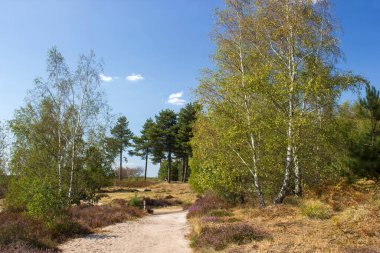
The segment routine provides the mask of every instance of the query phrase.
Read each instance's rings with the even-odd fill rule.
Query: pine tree
[[[131,131],[128,126],[129,124],[127,117],[123,116],[118,118],[116,125],[112,128],[111,133],[113,137],[111,140],[114,146],[118,148],[120,159],[119,158],[120,166],[119,180],[122,180],[122,167],[123,153],[127,147],[128,147],[132,144],[130,142],[133,137],[133,133]]]
[[[367,85],[366,88],[366,97],[359,100],[360,104],[367,112],[369,116],[371,123],[371,146],[373,146],[375,142],[377,133],[377,126],[378,122],[380,119],[380,95],[378,90],[373,86]]]
[[[168,163],[168,171],[167,180],[170,184],[171,180],[171,171],[173,155],[176,150],[176,145],[177,143],[176,138],[178,130],[177,121],[177,116],[175,112],[171,110],[167,109],[166,110],[162,110],[159,114],[155,116],[156,120],[156,123],[152,133],[153,161],[157,163],[162,161],[163,159],[167,159]]]
[[[187,176],[189,172],[188,169],[189,168],[188,164],[189,158],[192,154],[192,149],[190,144],[190,140],[193,136],[193,125],[196,119],[196,114],[199,109],[199,105],[192,103],[188,103],[185,107],[181,109],[178,115],[178,123],[177,148],[176,155],[182,158],[182,180],[184,183],[187,179]]]
[[[131,153],[133,155],[138,156],[145,160],[145,166],[144,179],[146,182],[147,175],[148,159],[152,152],[152,136],[155,125],[155,124],[151,118],[147,119],[141,131],[141,135],[139,137],[137,136],[133,138],[134,143],[133,148],[134,148]]]

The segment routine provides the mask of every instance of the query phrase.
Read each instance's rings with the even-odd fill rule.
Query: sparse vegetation
[[[214,251],[247,253],[256,252],[330,252],[338,253],[353,252],[379,252],[378,245],[380,245],[378,224],[380,223],[380,187],[378,183],[372,184],[370,180],[361,180],[360,185],[352,185],[346,182],[342,182],[335,186],[326,187],[321,191],[306,189],[304,199],[290,197],[283,205],[271,205],[264,208],[252,207],[252,202],[228,207],[227,206],[203,212],[199,212],[189,218],[189,222],[192,226],[191,240],[196,252],[214,252]],[[217,249],[210,246],[213,242],[211,234],[203,241],[197,241],[200,235],[210,228],[221,233],[217,228],[222,226],[232,228],[232,224],[253,224],[256,229],[263,231],[265,236],[260,240],[256,240],[240,245],[231,241]],[[331,205],[340,206],[338,210],[333,209]],[[228,216],[214,215],[226,212]]]
[[[198,249],[201,248],[207,249],[208,248],[212,248],[216,250],[221,250],[231,243],[240,245],[241,244],[245,244],[255,240],[258,241],[268,237],[266,233],[252,225],[244,223],[233,223],[212,227],[203,227],[198,235],[192,238],[192,246]]]
[[[45,252],[46,250],[55,251],[58,243],[62,243],[68,239],[91,233],[97,228],[128,220],[132,220],[143,216],[144,214],[141,209],[133,207],[128,207],[126,201],[118,200],[109,205],[98,206],[90,205],[82,205],[70,207],[65,213],[55,219],[54,222],[47,223],[42,220],[34,219],[25,213],[6,211],[0,213],[0,251],[9,252]]]
[[[204,196],[196,200],[194,204],[188,209],[188,213],[187,217],[189,218],[202,216],[216,210],[226,208],[227,206],[227,202],[222,199],[217,197],[210,193],[209,193]]]
[[[332,215],[332,208],[328,205],[318,200],[307,200],[302,203],[301,208],[301,213],[306,216],[313,219],[327,219],[331,217]]]

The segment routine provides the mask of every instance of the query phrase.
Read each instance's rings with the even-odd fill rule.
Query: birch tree
[[[0,122],[0,176],[1,176],[6,173],[6,169],[8,158],[8,150],[9,146],[8,141],[6,130],[6,126]]]
[[[337,24],[330,12],[330,6],[327,0],[316,1],[308,0],[227,0],[225,9],[218,13],[218,24],[214,38],[217,46],[216,52],[214,57],[216,68],[208,71],[202,80],[197,91],[199,101],[204,106],[209,122],[216,132],[224,130],[223,142],[247,170],[251,175],[260,205],[264,206],[264,191],[271,195],[271,189],[280,188],[273,202],[281,203],[287,195],[293,193],[297,196],[302,196],[302,175],[310,175],[310,171],[321,174],[333,167],[338,171],[337,162],[332,153],[335,138],[336,120],[337,101],[342,92],[365,81],[360,77],[347,72],[338,71],[335,66],[341,55],[337,35]]]
[[[76,173],[82,173],[85,154],[88,149],[87,144],[91,145],[91,138],[97,135],[100,139],[102,135],[90,134],[105,126],[107,121],[108,108],[101,90],[99,77],[102,67],[92,51],[87,55],[80,55],[76,71],[71,71],[66,64],[63,55],[55,48],[48,50],[47,70],[48,74],[46,79],[40,78],[35,79],[35,88],[30,91],[27,100],[27,105],[18,110],[15,115],[15,119],[11,121],[11,129],[15,136],[14,151],[12,157],[12,173],[21,177],[31,173],[36,175],[40,174],[40,181],[45,176],[49,175],[49,183],[61,200],[61,207],[78,200],[80,189],[81,179],[75,179]]]

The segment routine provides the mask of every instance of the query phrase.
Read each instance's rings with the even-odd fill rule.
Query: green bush
[[[137,196],[137,194],[129,200],[128,205],[131,206],[138,207],[142,207],[143,203],[142,204],[142,199]]]
[[[301,212],[303,215],[313,219],[327,219],[331,217],[333,212],[332,208],[328,205],[318,200],[308,200],[304,202],[303,202],[301,206]]]
[[[33,187],[33,194],[30,200],[27,204],[27,209],[28,213],[32,218],[44,220],[49,223],[54,221],[57,216],[61,214],[62,210],[62,206],[60,202],[60,197],[57,190],[52,187],[46,182],[40,182],[36,181]]]

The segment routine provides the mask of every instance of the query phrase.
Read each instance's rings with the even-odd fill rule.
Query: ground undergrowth
[[[99,203],[83,203],[80,205],[74,205],[64,211],[51,222],[33,219],[25,212],[21,210],[5,210],[0,213],[0,253],[17,252],[21,253],[28,252],[59,252],[57,246],[67,240],[96,232],[100,228],[110,225],[143,217],[146,213],[143,209],[144,200],[148,208],[162,208],[176,206],[181,208],[188,206],[195,197],[187,184],[179,183],[168,184],[153,180],[143,181],[127,180],[120,182],[115,182],[114,186],[103,189],[98,195]]]
[[[264,208],[252,207],[252,203],[236,206],[232,206],[220,199],[209,194],[199,199],[190,207],[188,217],[193,230],[189,236],[192,246],[196,252],[218,252],[241,253],[264,252],[311,252],[372,253],[380,252],[380,188],[379,184],[369,180],[362,180],[352,185],[343,182],[335,186],[328,186],[321,190],[306,190],[304,198],[288,197],[283,205],[271,205]]]

